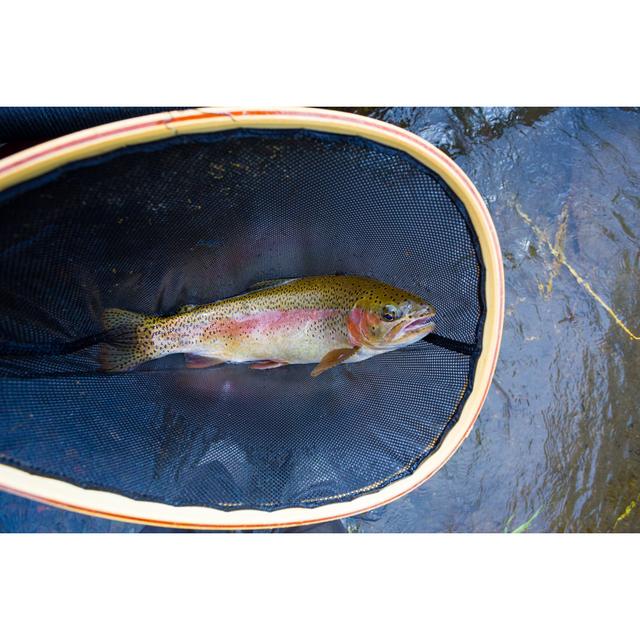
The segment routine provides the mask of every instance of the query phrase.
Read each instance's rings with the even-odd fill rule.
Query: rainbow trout
[[[185,353],[186,366],[192,368],[210,367],[225,363],[250,363],[252,369],[269,369],[287,365],[317,363],[310,375],[315,376],[339,364],[362,361],[378,354],[404,347],[423,338],[435,328],[433,307],[416,295],[370,278],[355,276],[314,276],[302,278],[262,281],[244,294],[203,305],[188,305],[172,316],[156,317],[119,309],[106,309],[103,315],[104,327],[113,339],[103,346],[100,359],[105,371],[127,371],[144,362],[175,353]]]

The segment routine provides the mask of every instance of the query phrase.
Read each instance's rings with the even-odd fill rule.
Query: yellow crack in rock
[[[633,340],[640,340],[640,336],[633,333],[618,316],[614,310],[595,292],[591,286],[576,270],[566,259],[564,253],[564,237],[566,234],[566,225],[568,214],[564,218],[561,213],[560,226],[556,235],[556,242],[557,246],[552,245],[545,232],[533,222],[531,218],[516,201],[514,207],[516,212],[533,231],[541,243],[545,244],[559,265],[564,265],[574,278],[600,306],[602,306],[620,328]]]
[[[636,499],[631,501],[629,505],[625,509],[618,517],[614,523],[613,528],[615,528],[618,524],[620,522],[627,518],[631,513],[638,505],[638,502],[640,502],[640,495],[638,495]]]
[[[568,217],[569,209],[566,203],[562,208],[560,215],[554,243],[554,260],[550,270],[549,278],[546,285],[545,296],[547,299],[551,296],[554,278],[558,276],[564,261],[566,261],[564,249],[568,224]]]

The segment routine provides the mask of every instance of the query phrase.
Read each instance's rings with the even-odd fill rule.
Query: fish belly
[[[220,320],[216,325],[215,336],[211,339],[204,339],[193,345],[188,352],[207,357],[214,357],[236,363],[266,360],[274,360],[294,364],[318,363],[329,351],[350,346],[346,329],[342,330],[336,311],[310,310],[303,310],[271,311],[252,314],[245,317]]]

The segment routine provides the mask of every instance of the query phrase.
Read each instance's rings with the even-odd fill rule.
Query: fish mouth
[[[408,344],[420,339],[435,329],[435,321],[434,323],[435,312],[430,310],[417,317],[412,318],[408,318],[403,322],[397,323],[386,336],[386,342],[396,345]]]
[[[433,330],[435,327],[435,323],[433,320],[433,314],[418,318],[405,325],[403,329],[403,333],[419,331],[422,331],[426,329]]]

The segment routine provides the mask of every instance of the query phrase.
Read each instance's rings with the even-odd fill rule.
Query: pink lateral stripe
[[[246,316],[226,319],[216,324],[231,334],[240,333],[245,333],[253,331],[261,332],[269,330],[276,331],[280,329],[294,329],[311,322],[327,319],[337,315],[341,311],[336,309],[290,309],[286,310],[274,310],[264,311]]]

